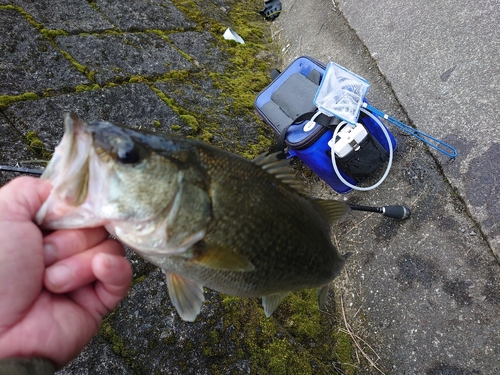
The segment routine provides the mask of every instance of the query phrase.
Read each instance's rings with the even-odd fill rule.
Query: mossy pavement
[[[250,158],[268,150],[275,140],[273,133],[254,112],[253,103],[256,96],[270,81],[271,68],[279,64],[277,45],[272,42],[268,25],[258,13],[262,3],[248,0],[206,1],[173,0],[169,1],[126,1],[117,6],[105,1],[40,1],[34,4],[21,1],[0,1],[0,17],[4,26],[0,40],[0,96],[1,164],[10,164],[33,160],[47,160],[63,134],[62,115],[72,110],[85,120],[102,119],[129,126],[176,133],[203,140]],[[271,318],[265,318],[259,300],[238,298],[207,291],[207,301],[196,323],[181,322],[170,303],[162,275],[133,254],[128,253],[134,268],[134,281],[129,295],[104,321],[98,335],[79,357],[59,373],[128,374],[156,373],[217,374],[236,373],[269,374],[317,374],[354,373],[353,348],[350,338],[341,332],[333,295],[324,313],[317,310],[317,291],[302,291],[290,295]],[[232,27],[245,41],[245,45],[223,40],[222,35],[227,27]],[[0,183],[5,183],[15,175],[2,173]]]

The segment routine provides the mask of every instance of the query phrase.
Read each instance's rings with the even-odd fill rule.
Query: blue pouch
[[[325,125],[307,120],[295,123],[304,114],[317,111],[314,101],[320,84],[324,76],[326,67],[323,63],[308,56],[303,56],[298,58],[274,79],[269,86],[258,95],[255,101],[255,107],[260,116],[279,134],[283,136],[290,157],[296,156],[338,193],[347,193],[352,189],[341,181],[333,169],[329,142],[332,138],[334,127],[340,123],[339,119],[332,117],[329,124]],[[389,153],[389,145],[386,137],[379,125],[370,117],[362,113],[357,121],[362,124],[370,135]],[[350,184],[356,186],[358,181],[350,175],[339,169],[341,176]],[[386,129],[389,135],[393,151],[396,147],[397,143],[392,134]]]

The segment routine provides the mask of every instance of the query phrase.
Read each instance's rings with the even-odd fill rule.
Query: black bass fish
[[[204,300],[203,286],[232,295],[244,297],[261,297],[266,316],[270,316],[285,296],[291,291],[309,288],[320,288],[320,307],[325,301],[328,284],[341,272],[345,259],[331,242],[330,224],[348,213],[350,207],[340,202],[315,199],[304,195],[286,160],[280,160],[274,155],[261,156],[251,161],[201,142],[168,134],[150,133],[117,126],[107,122],[86,123],[73,114],[65,116],[65,133],[42,177],[53,182],[52,191],[37,214],[36,221],[43,229],[80,228],[102,226],[145,259],[161,268],[165,274],[171,300],[183,320],[194,321]]]

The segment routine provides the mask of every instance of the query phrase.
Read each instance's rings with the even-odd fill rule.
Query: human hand
[[[108,238],[108,234],[103,227],[98,228],[75,230],[61,230],[45,235],[33,221],[34,216],[50,192],[51,184],[45,180],[29,177],[21,177],[15,179],[0,189],[0,358],[15,357],[42,357],[51,360],[58,368],[63,366],[78,354],[97,332],[103,316],[117,305],[126,294],[131,282],[132,274],[131,266],[124,257],[124,250],[119,242]]]

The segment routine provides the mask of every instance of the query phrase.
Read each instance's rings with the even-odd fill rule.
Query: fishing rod
[[[0,171],[18,172],[23,173],[38,175],[41,175],[43,172],[43,170],[38,169],[34,169],[19,167],[14,167],[2,165],[0,165]]]
[[[347,204],[352,210],[359,211],[379,213],[387,217],[393,218],[395,219],[404,220],[410,217],[411,213],[410,209],[408,207],[399,205],[393,205],[378,207],[366,206],[351,204]]]
[[[387,217],[402,220],[407,219],[411,215],[411,211],[405,206],[393,205],[378,207],[366,206],[351,204],[347,204],[352,210],[359,211],[379,213]],[[17,172],[31,174],[40,176],[43,172],[43,170],[18,167],[15,167],[0,165],[0,170],[13,172]]]

